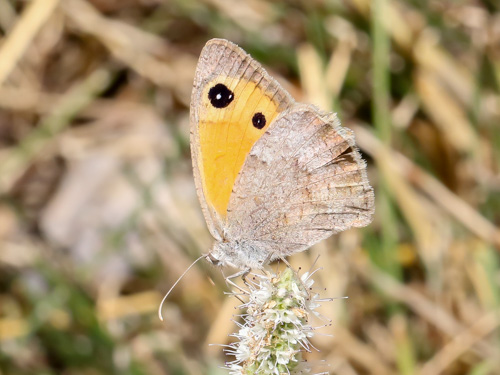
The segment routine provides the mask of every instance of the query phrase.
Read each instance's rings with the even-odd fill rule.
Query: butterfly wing
[[[263,135],[280,113],[291,107],[294,102],[290,95],[253,59],[240,48],[227,40],[214,39],[207,42],[201,54],[195,75],[190,108],[191,136],[191,148],[195,183],[204,215],[211,233],[216,239],[220,240],[226,225],[227,208],[234,183],[242,167],[248,153],[257,140]]]
[[[374,209],[374,194],[366,176],[366,165],[355,145],[353,132],[341,126],[335,114],[319,112],[313,105],[296,104],[293,109],[281,115],[252,148],[238,177],[231,196],[228,209],[229,234],[232,240],[255,242],[249,247],[258,248],[271,254],[272,259],[303,250],[335,233],[354,227],[363,227],[371,222]]]

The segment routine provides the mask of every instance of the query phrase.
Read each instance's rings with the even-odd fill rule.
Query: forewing
[[[213,236],[220,241],[225,223],[228,204],[233,186],[248,153],[254,144],[265,132],[279,114],[293,104],[293,99],[260,65],[240,48],[229,41],[218,39],[208,41],[201,54],[195,75],[191,101],[191,149],[196,187],[202,208],[209,228]],[[257,113],[260,120],[256,128],[254,117]]]
[[[355,145],[353,131],[341,127],[335,114],[320,113],[314,106],[297,104],[293,109],[278,117],[275,124],[259,139],[250,152],[235,184],[228,208],[229,236],[234,240],[256,241],[256,246],[267,249],[274,258],[303,250],[335,233],[354,227],[363,227],[371,222],[374,209],[374,194],[366,176],[366,165]]]

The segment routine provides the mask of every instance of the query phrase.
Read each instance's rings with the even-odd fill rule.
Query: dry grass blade
[[[419,370],[419,375],[436,375],[441,374],[457,360],[460,356],[468,351],[476,344],[498,329],[500,322],[499,315],[499,311],[492,311],[484,316],[475,323],[458,334]],[[499,366],[497,366],[498,371]]]
[[[168,51],[164,48],[164,42],[157,37],[148,33],[121,22],[110,20],[104,17],[87,2],[80,0],[66,0],[62,5],[66,15],[76,26],[84,32],[92,35],[106,46],[114,56],[132,68],[138,73],[158,85],[172,89],[185,104],[189,104],[191,85],[195,64],[195,60],[173,53],[169,56],[171,60],[169,64],[153,54],[167,55]],[[192,67],[191,71],[185,67]]]
[[[466,153],[476,151],[478,144],[475,133],[472,128],[462,107],[454,100],[450,96],[440,85],[435,75],[423,70],[417,70],[415,77],[416,82],[415,86],[420,97],[424,110],[426,110],[447,139],[458,151]]]
[[[480,324],[485,333],[470,337],[471,333],[447,311],[440,306],[434,303],[421,294],[409,287],[397,282],[396,280],[362,262],[357,262],[357,271],[365,278],[367,278],[392,298],[402,302],[409,306],[413,311],[421,316],[440,330],[444,332],[451,337],[455,337],[463,331],[466,338],[470,341],[456,351],[453,349],[453,353],[458,353],[462,350],[471,348],[475,352],[485,358],[489,359],[498,358],[500,351],[491,343],[485,340],[479,340],[498,325],[498,320],[492,320],[492,316],[489,315],[485,321]]]
[[[320,57],[312,46],[308,44],[299,47],[297,51],[297,56],[299,67],[301,74],[302,85],[305,93],[305,102],[314,103],[322,108],[329,108],[331,105],[331,95],[327,92],[326,87],[323,83],[324,76],[323,69],[323,65]]]
[[[48,19],[59,4],[60,0],[34,0],[26,10],[14,28],[14,29],[0,48],[0,86],[2,86],[8,76],[30,44],[36,36],[40,29]]]
[[[373,349],[356,338],[348,331],[340,327],[336,329],[335,339],[338,349],[345,353],[345,355],[361,365],[368,373],[376,375],[394,375],[396,374],[383,360]]]
[[[374,155],[380,170],[388,185],[391,190],[399,208],[410,226],[414,234],[419,253],[428,267],[435,266],[442,257],[443,253],[451,241],[451,236],[449,227],[441,212],[439,212],[427,198],[418,193],[405,176],[399,173],[394,173],[393,164],[393,152],[388,151],[384,146],[380,145],[379,151]]]
[[[99,94],[108,86],[110,77],[108,72],[103,70],[97,70],[84,81],[75,85],[54,109],[53,113],[48,116],[38,128],[19,145],[11,150],[5,150],[1,156],[2,161],[0,164],[0,192],[4,192],[8,191],[16,180],[26,169],[29,163],[43,152],[48,152],[48,147],[53,144],[55,136],[62,131],[65,127],[69,125],[69,120],[85,107]]]
[[[390,156],[385,159],[391,165],[391,169],[404,177],[408,181],[417,186],[429,196],[432,198],[435,203],[443,208],[459,222],[469,229],[473,233],[488,242],[493,244],[500,249],[500,230],[485,218],[476,210],[448,189],[434,177],[424,171],[408,159],[403,155],[394,151],[390,151]],[[365,128],[355,124],[352,128],[356,131],[358,142],[362,148],[372,156],[377,157],[384,154],[383,146],[378,139]]]
[[[31,374],[222,374],[219,368],[225,360],[221,347],[206,344],[229,345],[238,316],[221,272],[200,260],[175,288],[164,307],[162,323],[156,315],[158,300],[193,261],[210,248],[212,239],[206,227],[194,187],[190,156],[190,101],[195,66],[203,46],[211,37],[234,41],[265,67],[298,101],[336,112],[343,126],[355,130],[357,144],[363,153],[376,201],[374,220],[367,228],[346,231],[286,260],[302,273],[314,264],[325,271],[316,273],[312,290],[331,301],[314,310],[321,315],[311,344],[320,350],[306,354],[308,361],[318,364],[315,373],[390,375],[487,375],[499,373],[500,239],[500,9],[495,1],[416,1],[373,0],[271,2],[267,1],[185,0],[0,0],[0,373],[16,375]],[[334,187],[348,198],[359,186]],[[278,189],[279,183],[268,174],[261,181]],[[235,64],[220,70],[246,69]],[[292,124],[299,140],[302,128]],[[246,93],[245,81],[235,85]]]

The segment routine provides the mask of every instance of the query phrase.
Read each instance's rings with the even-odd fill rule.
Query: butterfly
[[[322,111],[315,106],[296,102],[286,90],[264,70],[260,64],[234,43],[221,39],[213,39],[207,42],[201,53],[195,74],[190,108],[191,148],[195,185],[208,228],[215,241],[206,258],[215,265],[228,265],[244,270],[263,267],[266,263],[306,249],[331,235],[353,227],[364,227],[372,221],[374,210],[374,192],[367,179],[366,165],[356,146],[353,132],[341,126],[336,114]]]

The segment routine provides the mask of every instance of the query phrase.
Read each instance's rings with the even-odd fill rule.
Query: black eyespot
[[[252,119],[253,126],[257,128],[258,129],[262,129],[266,124],[266,119],[264,115],[260,112],[256,112],[258,113],[255,113]]]
[[[208,97],[210,100],[212,105],[216,108],[224,108],[228,106],[234,99],[234,95],[232,91],[227,88],[224,84],[219,83],[214,86],[209,90]]]

